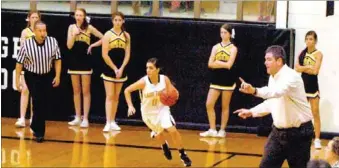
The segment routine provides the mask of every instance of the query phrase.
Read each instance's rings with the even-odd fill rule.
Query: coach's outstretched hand
[[[237,114],[238,114],[238,116],[244,119],[246,119],[250,117],[252,117],[252,112],[248,109],[239,109],[234,112],[232,113]]]
[[[128,109],[128,117],[129,117],[135,114],[136,111],[134,107],[133,106],[129,106]]]
[[[239,80],[241,81],[241,87],[239,89],[240,92],[248,94],[254,94],[256,90],[251,84],[247,83],[240,77],[239,76]]]

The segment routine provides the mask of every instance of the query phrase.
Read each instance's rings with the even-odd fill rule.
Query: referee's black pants
[[[30,93],[33,100],[33,110],[34,112],[32,122],[30,127],[33,130],[36,137],[44,137],[45,133],[45,122],[47,114],[50,112],[51,106],[51,99],[50,99],[52,92],[53,84],[52,86],[53,76],[51,72],[41,75],[26,71],[25,72],[24,76],[28,88]]]
[[[260,168],[281,168],[284,161],[286,158],[290,168],[306,168],[307,163],[310,159],[310,154],[312,139],[314,132],[313,124],[310,120],[309,122],[303,123],[299,128],[295,128],[279,129],[274,126],[269,136],[268,141],[265,147],[264,154],[260,164]]]

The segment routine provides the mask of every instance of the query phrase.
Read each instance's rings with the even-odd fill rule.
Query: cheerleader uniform
[[[235,89],[236,85],[236,75],[235,75],[233,70],[231,69],[219,68],[217,69],[211,69],[211,79],[210,88],[219,90],[224,91],[232,91]],[[235,46],[231,43],[230,43],[224,46],[221,43],[217,45],[216,55],[215,56],[215,60],[226,62],[230,59],[231,51],[231,49]]]
[[[308,98],[314,98],[318,96],[319,96],[318,75],[308,74],[303,72],[302,74],[302,78],[304,83],[305,90]],[[305,54],[300,56],[299,59],[299,64],[303,66],[305,66],[309,65],[314,66],[316,62],[316,58],[315,55],[320,51],[316,50],[310,53],[306,52],[305,53]]]
[[[87,51],[90,45],[90,36],[91,34],[89,29],[87,28],[88,29],[84,32],[81,31],[78,35],[76,35],[74,44],[71,50],[71,54],[69,67],[68,70],[68,74],[83,75],[88,75],[92,74],[92,67],[90,55],[87,54]]]
[[[108,54],[113,63],[115,64],[117,68],[120,68],[122,66],[124,58],[125,58],[125,51],[127,43],[124,33],[124,32],[119,33],[121,34],[117,34],[112,30],[110,30],[106,33],[109,33],[111,36],[109,40],[109,50]],[[124,69],[123,73],[121,77],[122,78],[117,79],[114,70],[111,68],[106,64],[104,66],[103,72],[100,76],[104,79],[103,80],[111,82],[115,82],[119,83],[127,81],[128,78],[126,73],[126,69]]]
[[[25,30],[27,34],[26,35],[25,39],[28,39],[36,35],[34,33],[28,26]]]

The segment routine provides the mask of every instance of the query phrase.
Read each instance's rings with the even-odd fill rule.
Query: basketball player
[[[22,71],[20,78],[20,85],[22,90],[21,94],[20,107],[20,117],[15,124],[16,127],[25,127],[25,117],[29,100],[29,91],[24,78],[24,71]],[[26,39],[28,39],[34,36],[34,26],[35,22],[41,19],[41,15],[39,11],[36,11],[34,10],[29,12],[26,20],[27,22],[27,26],[26,28],[22,30],[20,41],[20,46],[24,46],[23,45]],[[33,113],[32,102],[30,110],[31,114],[30,119],[30,124],[32,121]]]
[[[102,42],[101,39],[104,35],[100,32],[93,26],[89,24],[89,20],[86,15],[86,11],[82,8],[78,8],[75,12],[75,19],[76,23],[70,25],[68,29],[67,46],[71,51],[70,65],[67,73],[71,75],[72,84],[73,88],[73,95],[76,115],[74,120],[68,123],[70,125],[80,125],[80,127],[85,127],[85,128],[89,126],[88,117],[90,106],[91,99],[90,88],[92,70],[90,54],[91,54],[91,49],[94,47],[100,46]],[[81,121],[81,91],[83,96],[83,105],[84,115],[82,123]],[[90,45],[91,35],[92,34],[100,39],[96,42]]]
[[[116,124],[115,120],[119,99],[119,97],[123,84],[128,78],[126,74],[126,67],[130,59],[130,48],[131,38],[129,34],[124,30],[124,26],[125,18],[122,12],[115,12],[112,16],[113,28],[106,32],[103,39],[102,52],[102,56],[105,63],[103,72],[101,76],[103,79],[106,92],[106,124],[103,130],[105,132],[112,130],[119,131],[122,129]]]
[[[191,161],[188,157],[184,150],[180,133],[176,129],[174,120],[171,114],[169,106],[162,104],[160,100],[160,92],[166,88],[173,87],[168,76],[158,74],[160,70],[157,58],[152,58],[147,61],[146,68],[147,75],[142,78],[138,81],[127,87],[124,92],[125,94],[126,101],[128,105],[128,116],[134,115],[136,111],[132,103],[131,96],[131,92],[138,90],[142,90],[141,97],[141,110],[142,118],[144,122],[152,131],[154,137],[162,144],[161,146],[164,152],[165,157],[169,160],[173,159],[168,145],[163,132],[164,130],[168,131],[179,150],[181,160],[183,161],[185,166],[191,166]]]
[[[315,137],[314,145],[316,149],[321,149],[320,132],[321,125],[320,121],[319,106],[319,93],[318,78],[317,76],[319,72],[321,66],[323,54],[320,51],[316,49],[317,35],[315,31],[308,31],[305,37],[306,46],[308,46],[303,50],[299,56],[298,60],[295,67],[296,71],[301,72],[304,85],[308,100],[310,102],[313,115],[314,119]]]
[[[200,132],[200,136],[205,137],[225,137],[226,133],[225,131],[229,116],[229,106],[232,94],[236,86],[236,77],[232,68],[237,55],[237,47],[230,41],[234,36],[234,31],[230,25],[224,24],[220,29],[220,34],[222,41],[214,46],[213,47],[208,63],[208,66],[211,70],[211,82],[206,104],[206,106],[210,127],[208,131],[201,133]],[[220,95],[222,96],[222,110],[221,127],[218,133],[216,127],[216,122],[215,111],[214,107],[216,102]]]

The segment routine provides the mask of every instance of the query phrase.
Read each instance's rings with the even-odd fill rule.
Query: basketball
[[[178,92],[176,88],[172,87],[173,88],[163,90],[160,94],[160,99],[161,103],[167,106],[171,106],[175,105],[179,97],[179,96]]]

